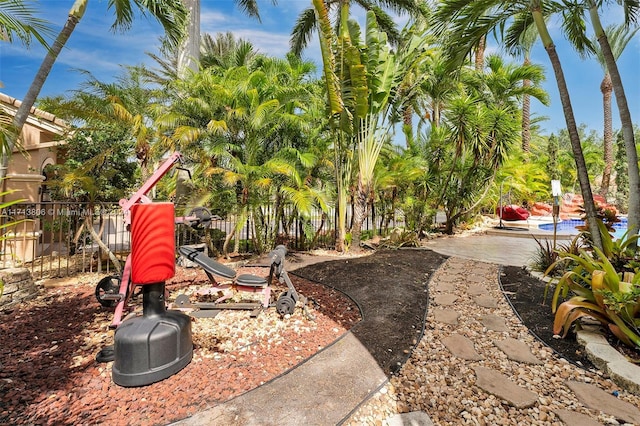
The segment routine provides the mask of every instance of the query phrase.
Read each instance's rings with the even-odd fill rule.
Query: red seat
[[[499,206],[496,210],[496,214],[503,220],[509,221],[526,220],[530,215],[529,211],[524,208],[514,205],[508,205],[502,207],[502,213]]]

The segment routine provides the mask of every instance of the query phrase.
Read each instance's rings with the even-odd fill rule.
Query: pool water
[[[568,220],[563,220],[557,224],[557,231],[566,233],[577,234],[579,232],[576,228],[576,226],[584,225],[584,221],[575,219]],[[627,218],[621,218],[621,221],[613,224],[614,231],[613,235],[615,239],[621,238],[627,230]],[[539,225],[539,229],[550,231],[554,230],[553,223],[545,224]]]

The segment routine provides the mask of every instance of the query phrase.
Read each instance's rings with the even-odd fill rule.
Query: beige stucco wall
[[[19,199],[25,199],[29,202],[41,202],[41,187],[44,179],[43,172],[44,167],[49,164],[56,164],[58,160],[58,146],[64,143],[63,139],[67,127],[65,123],[51,114],[32,107],[31,113],[22,131],[22,150],[16,147],[8,165],[7,178],[4,184],[4,190],[14,190],[15,192],[5,195],[4,202]],[[9,115],[14,115],[20,105],[20,101],[1,93],[0,94],[0,108]]]
[[[25,200],[23,205],[3,208],[2,219],[4,225],[15,221],[16,225],[12,225],[2,229],[2,253],[0,257],[0,268],[31,261],[38,255],[41,233],[40,214],[34,211],[40,212],[42,205],[38,204],[42,201],[42,186],[44,179],[43,168],[49,164],[57,164],[59,147],[64,144],[63,138],[68,126],[61,120],[46,112],[33,108],[21,133],[21,147],[16,147],[9,161],[6,178],[1,184],[2,192],[14,191],[3,196],[1,201]],[[21,104],[19,100],[0,93],[0,110],[12,118]],[[21,222],[25,216],[30,219]]]

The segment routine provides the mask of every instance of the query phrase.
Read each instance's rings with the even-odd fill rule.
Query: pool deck
[[[495,220],[492,227],[488,228],[486,233],[489,235],[495,235],[512,237],[535,238],[539,240],[544,239],[552,240],[554,236],[554,232],[549,230],[539,229],[540,225],[553,224],[553,219],[549,216],[531,216],[529,219],[517,221],[504,221]],[[565,240],[574,238],[579,232],[574,229],[570,230],[560,230],[556,232],[556,238],[560,240]]]

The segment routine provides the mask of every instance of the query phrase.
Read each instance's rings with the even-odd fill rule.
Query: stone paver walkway
[[[484,335],[471,332],[467,322],[476,320],[480,322],[491,335],[494,345],[514,364],[501,370],[524,371],[527,366],[542,365],[543,361],[532,353],[530,341],[515,339],[507,319],[495,313],[507,303],[502,296],[494,291],[497,286],[498,266],[477,262],[473,264],[474,275],[468,275],[470,261],[461,259],[450,258],[435,275],[431,283],[431,295],[430,319],[447,327],[451,333],[440,341],[454,357],[459,358],[460,362],[469,363],[475,375],[475,384],[479,389],[500,399],[505,404],[518,408],[527,408],[533,406],[546,396],[540,395],[525,386],[522,381],[493,367],[481,365],[488,356],[484,354],[483,346]],[[567,425],[579,425],[600,424],[588,415],[584,415],[584,408],[610,416],[620,421],[640,425],[640,409],[601,389],[597,384],[582,382],[578,380],[566,380],[564,384],[578,402],[576,410],[558,409],[554,411],[555,416]],[[475,315],[476,319],[468,318]]]

